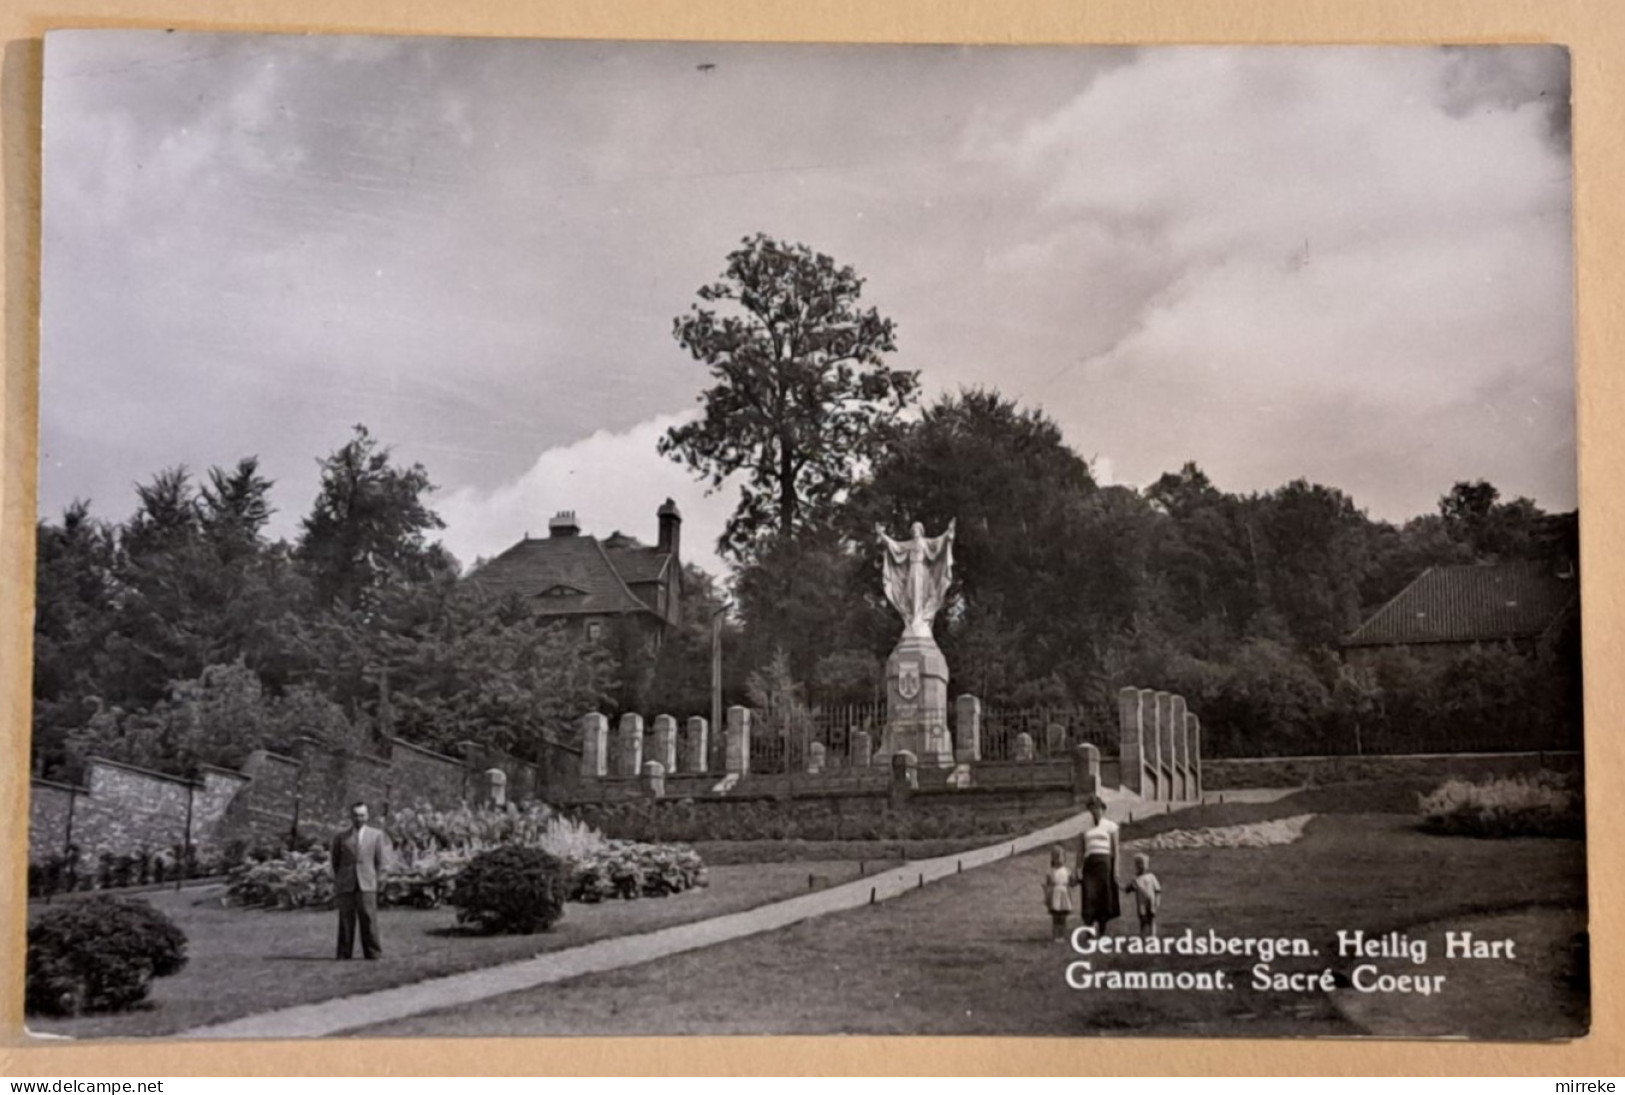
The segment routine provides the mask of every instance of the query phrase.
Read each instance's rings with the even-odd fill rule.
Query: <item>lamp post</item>
[[[711,718],[709,738],[713,743],[724,738],[722,702],[722,625],[723,617],[731,606],[730,602],[724,601],[712,611],[710,619],[711,625]]]

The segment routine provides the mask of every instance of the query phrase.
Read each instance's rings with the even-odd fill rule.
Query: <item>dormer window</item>
[[[537,596],[547,598],[558,598],[580,596],[584,595],[584,591],[564,584],[559,584],[548,588]]]

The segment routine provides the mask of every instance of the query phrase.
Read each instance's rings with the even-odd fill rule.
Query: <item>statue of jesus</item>
[[[931,621],[943,605],[951,579],[953,542],[956,521],[950,521],[947,531],[936,537],[925,537],[922,524],[915,522],[911,528],[911,538],[901,542],[890,539],[880,525],[876,525],[876,532],[885,550],[884,565],[884,586],[887,597],[904,619],[903,637],[931,638]]]

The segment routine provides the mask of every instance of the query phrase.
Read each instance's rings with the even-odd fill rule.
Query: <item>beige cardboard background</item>
[[[1625,936],[1625,815],[1616,802],[1625,786],[1625,679],[1625,586],[1621,555],[1625,402],[1625,5],[1615,0],[1057,0],[798,0],[561,0],[551,3],[402,0],[8,0],[0,4],[4,315],[0,495],[0,713],[5,763],[0,763],[0,911],[0,1075],[15,1077],[345,1074],[785,1073],[1356,1074],[1625,1075]],[[1578,1043],[1541,1045],[1338,1042],[939,1038],[627,1039],[390,1041],[220,1045],[168,1043],[22,1044],[20,1031],[27,808],[28,657],[33,590],[41,34],[50,28],[87,26],[601,38],[1011,43],[1040,42],[1556,42],[1572,47],[1580,337],[1580,428],[1594,1003],[1594,1034]]]

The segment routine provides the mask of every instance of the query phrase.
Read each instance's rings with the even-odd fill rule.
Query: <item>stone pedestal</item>
[[[506,794],[507,775],[501,768],[492,768],[485,772],[483,778],[482,799],[485,806],[499,809],[505,806],[507,801]]]
[[[1081,805],[1099,794],[1101,780],[1099,748],[1090,743],[1084,743],[1076,747],[1072,754],[1072,785],[1073,801],[1075,805]]]
[[[593,712],[581,717],[582,752],[581,776],[586,779],[602,779],[608,775],[608,719],[604,714]]]
[[[726,774],[742,776],[749,774],[750,742],[753,712],[748,708],[741,706],[732,706],[727,709],[726,717],[724,770]]]
[[[857,731],[852,734],[851,757],[851,766],[857,769],[866,769],[873,763],[872,740],[868,732],[864,731]]]
[[[660,715],[655,718],[653,724],[654,745],[652,759],[658,761],[662,766],[664,773],[671,774],[677,772],[677,739],[678,731],[676,719],[668,715]]]
[[[913,793],[918,790],[917,759],[911,752],[904,750],[893,753],[890,762],[891,768],[890,799],[892,807],[904,807]]]
[[[957,697],[955,719],[955,760],[963,764],[981,761],[980,737],[981,717],[981,702],[977,697],[968,694]]]
[[[705,773],[708,769],[709,754],[708,733],[708,722],[704,717],[694,716],[687,720],[682,746],[682,770],[692,773]]]
[[[914,754],[919,765],[929,767],[953,767],[954,755],[948,720],[948,669],[946,660],[934,640],[929,637],[904,636],[888,659],[886,669],[887,721],[877,759],[883,760],[904,751]]]
[[[1190,758],[1192,782],[1192,791],[1191,798],[1195,801],[1201,801],[1203,792],[1201,769],[1200,720],[1194,713],[1187,712],[1186,717],[1187,752]]]
[[[1143,740],[1143,731],[1145,714],[1140,689],[1133,687],[1125,687],[1119,690],[1120,764],[1120,782],[1123,789],[1146,798],[1151,798]]]
[[[1170,800],[1185,801],[1189,799],[1191,782],[1185,745],[1186,701],[1182,696],[1175,694],[1171,697],[1169,724],[1167,728],[1164,749],[1165,762],[1172,772]]]
[[[617,778],[637,779],[642,771],[644,724],[641,714],[627,713],[622,715],[617,731],[614,744],[615,758],[612,768]]]

